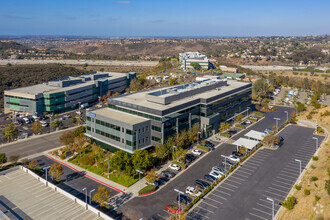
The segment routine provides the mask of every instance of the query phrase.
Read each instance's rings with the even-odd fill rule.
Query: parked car
[[[182,168],[176,164],[170,164],[168,167],[171,169],[178,171]]]
[[[243,155],[243,154],[237,151],[233,151],[232,154],[233,155],[237,156],[238,157],[244,156]]]
[[[214,182],[218,179],[216,177],[209,175],[204,175],[204,179],[211,182]]]
[[[196,155],[201,155],[202,153],[202,152],[196,149],[192,150],[192,153]]]
[[[210,185],[210,184],[204,181],[197,179],[199,180],[195,180],[195,182],[196,186],[197,186],[204,190],[205,189],[209,187]]]
[[[191,200],[188,196],[184,195],[178,195],[177,197],[177,201],[180,201],[180,203],[185,203],[186,205],[190,203],[191,201]]]
[[[174,173],[170,171],[164,170],[166,171],[162,171],[161,175],[162,177],[171,178],[175,176],[175,173]]]
[[[215,166],[212,167],[212,171],[214,171],[220,173],[225,174],[225,171],[219,167]]]
[[[216,178],[217,179],[221,178],[222,174],[215,171],[212,171],[208,174]]]
[[[214,146],[214,144],[209,141],[205,141],[205,143],[211,145],[213,148]]]
[[[214,150],[215,148],[211,145],[206,143],[204,146],[208,147],[210,150]]]
[[[226,164],[226,166],[230,166],[230,167],[234,165],[233,163],[228,160],[225,160],[221,163],[225,166]]]
[[[62,117],[66,118],[70,118],[72,116],[68,115],[65,115]]]
[[[195,160],[196,158],[194,155],[190,154],[186,154],[186,157],[192,160]]]
[[[155,181],[151,183],[147,182],[145,183],[148,185],[153,185],[157,187],[160,185],[158,181]]]
[[[231,155],[227,158],[237,163],[237,162],[241,161],[239,160],[241,159],[233,155]]]
[[[201,194],[201,191],[199,191],[195,188],[190,186],[189,185],[186,189],[185,193],[190,195],[193,196],[197,197],[198,196]]]

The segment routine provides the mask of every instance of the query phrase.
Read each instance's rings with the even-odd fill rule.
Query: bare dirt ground
[[[256,71],[263,74],[267,74],[270,72],[272,72],[276,74],[277,75],[293,77],[306,78],[306,77],[309,79],[319,80],[324,83],[330,83],[330,74],[328,73],[314,73],[313,77],[310,72],[306,72],[290,71]],[[293,74],[293,72],[297,72],[299,74],[295,75]],[[326,75],[327,75],[327,77],[323,77]]]
[[[78,69],[92,70],[97,71],[101,71],[118,72],[126,73],[130,72],[134,72],[141,73],[146,72],[146,71],[151,69],[153,67],[146,67],[128,66],[94,66],[90,65],[86,67],[84,67],[80,65],[65,65],[68,66],[72,66]]]
[[[330,219],[330,197],[325,189],[325,181],[330,179],[330,177],[327,173],[327,169],[330,169],[330,138],[328,138],[323,144],[318,154],[318,161],[313,161],[311,166],[307,170],[305,174],[302,178],[302,182],[301,183],[302,187],[300,191],[294,189],[293,196],[297,198],[297,203],[292,210],[285,210],[280,217],[281,220],[291,219],[298,220],[305,219],[326,220]],[[330,106],[322,109],[318,110],[318,114],[314,114],[312,118],[317,118],[319,124],[330,132],[330,116],[321,116],[319,115],[327,110],[330,111]],[[309,112],[304,112],[297,118],[307,120],[306,116]],[[310,190],[310,195],[304,195],[304,189],[306,188]],[[318,181],[311,181],[312,176],[318,177]],[[319,196],[321,200],[317,201],[315,200],[315,195]]]

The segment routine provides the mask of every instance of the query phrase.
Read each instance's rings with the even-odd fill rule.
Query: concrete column
[[[191,113],[189,113],[189,128],[191,128]]]
[[[178,135],[179,131],[179,118],[176,118],[176,132]]]
[[[162,123],[161,128],[162,130],[161,135],[162,133],[161,143],[164,144],[164,135],[165,131],[164,127],[164,123]]]

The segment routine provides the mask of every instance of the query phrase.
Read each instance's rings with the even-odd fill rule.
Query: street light
[[[181,204],[180,199],[180,194],[183,194],[184,196],[184,192],[180,191],[181,190],[174,189],[174,191],[179,193],[178,197],[179,195],[178,199],[179,207],[179,220],[180,218],[180,202]]]
[[[172,158],[174,162],[174,148],[177,148],[177,146],[173,146],[173,151]]]
[[[247,117],[249,114],[249,109],[252,109],[249,107],[247,107]]]
[[[314,137],[311,137],[316,140],[316,150],[317,152],[318,144],[318,138]]]
[[[283,111],[286,113],[287,117],[287,122],[289,120],[289,116],[287,115],[289,115],[288,112],[289,111]]]
[[[225,178],[226,176],[227,171],[226,166],[226,162],[228,157],[224,155],[222,155],[220,156],[225,158]]]
[[[139,175],[140,189],[141,189],[140,175],[140,174],[144,174],[144,172],[137,169],[136,170],[137,173],[138,171]]]
[[[91,193],[95,191],[95,189],[92,189],[89,194],[89,204],[91,204]]]
[[[274,118],[275,121],[276,119],[276,130],[278,130],[278,120],[279,122],[280,118]]]
[[[46,183],[47,183],[48,179],[47,175],[47,171],[50,167],[49,165],[48,167],[44,167],[43,170],[45,171]],[[47,185],[49,184],[45,184]]]
[[[267,200],[272,202],[272,220],[274,220],[274,200],[268,197],[267,196]]]
[[[87,187],[86,187],[81,190],[85,191],[85,202],[87,206]]]
[[[108,174],[107,178],[109,179],[109,159],[105,159],[104,161],[108,161]]]
[[[201,132],[197,132],[197,140],[198,144],[201,142],[199,141],[201,136]]]
[[[316,121],[316,135],[317,133],[317,126],[318,128],[317,119],[315,118],[312,119]]]
[[[295,159],[296,162],[299,162],[300,166],[300,175],[299,182],[301,182],[301,160]]]

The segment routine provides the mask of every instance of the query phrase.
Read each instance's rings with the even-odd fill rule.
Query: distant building
[[[182,63],[181,68],[185,70],[188,69],[192,69],[191,63],[197,63],[204,69],[208,69],[210,68],[210,64],[209,59],[205,56],[207,55],[202,55],[201,53],[197,52],[186,52],[184,53],[179,53],[179,59],[181,63]]]
[[[239,73],[238,72],[238,68],[233,67],[229,67],[222,65],[219,67],[222,71],[227,72]]]
[[[127,73],[101,72],[95,72],[87,74],[78,77],[72,77],[70,76],[66,77],[46,83],[4,91],[4,104],[5,112],[19,112],[42,115],[45,112],[53,114],[61,113],[72,110],[77,109],[80,104],[92,104],[97,102],[99,97],[105,95],[109,92],[124,92],[129,86],[131,79],[136,77],[136,73]]]

